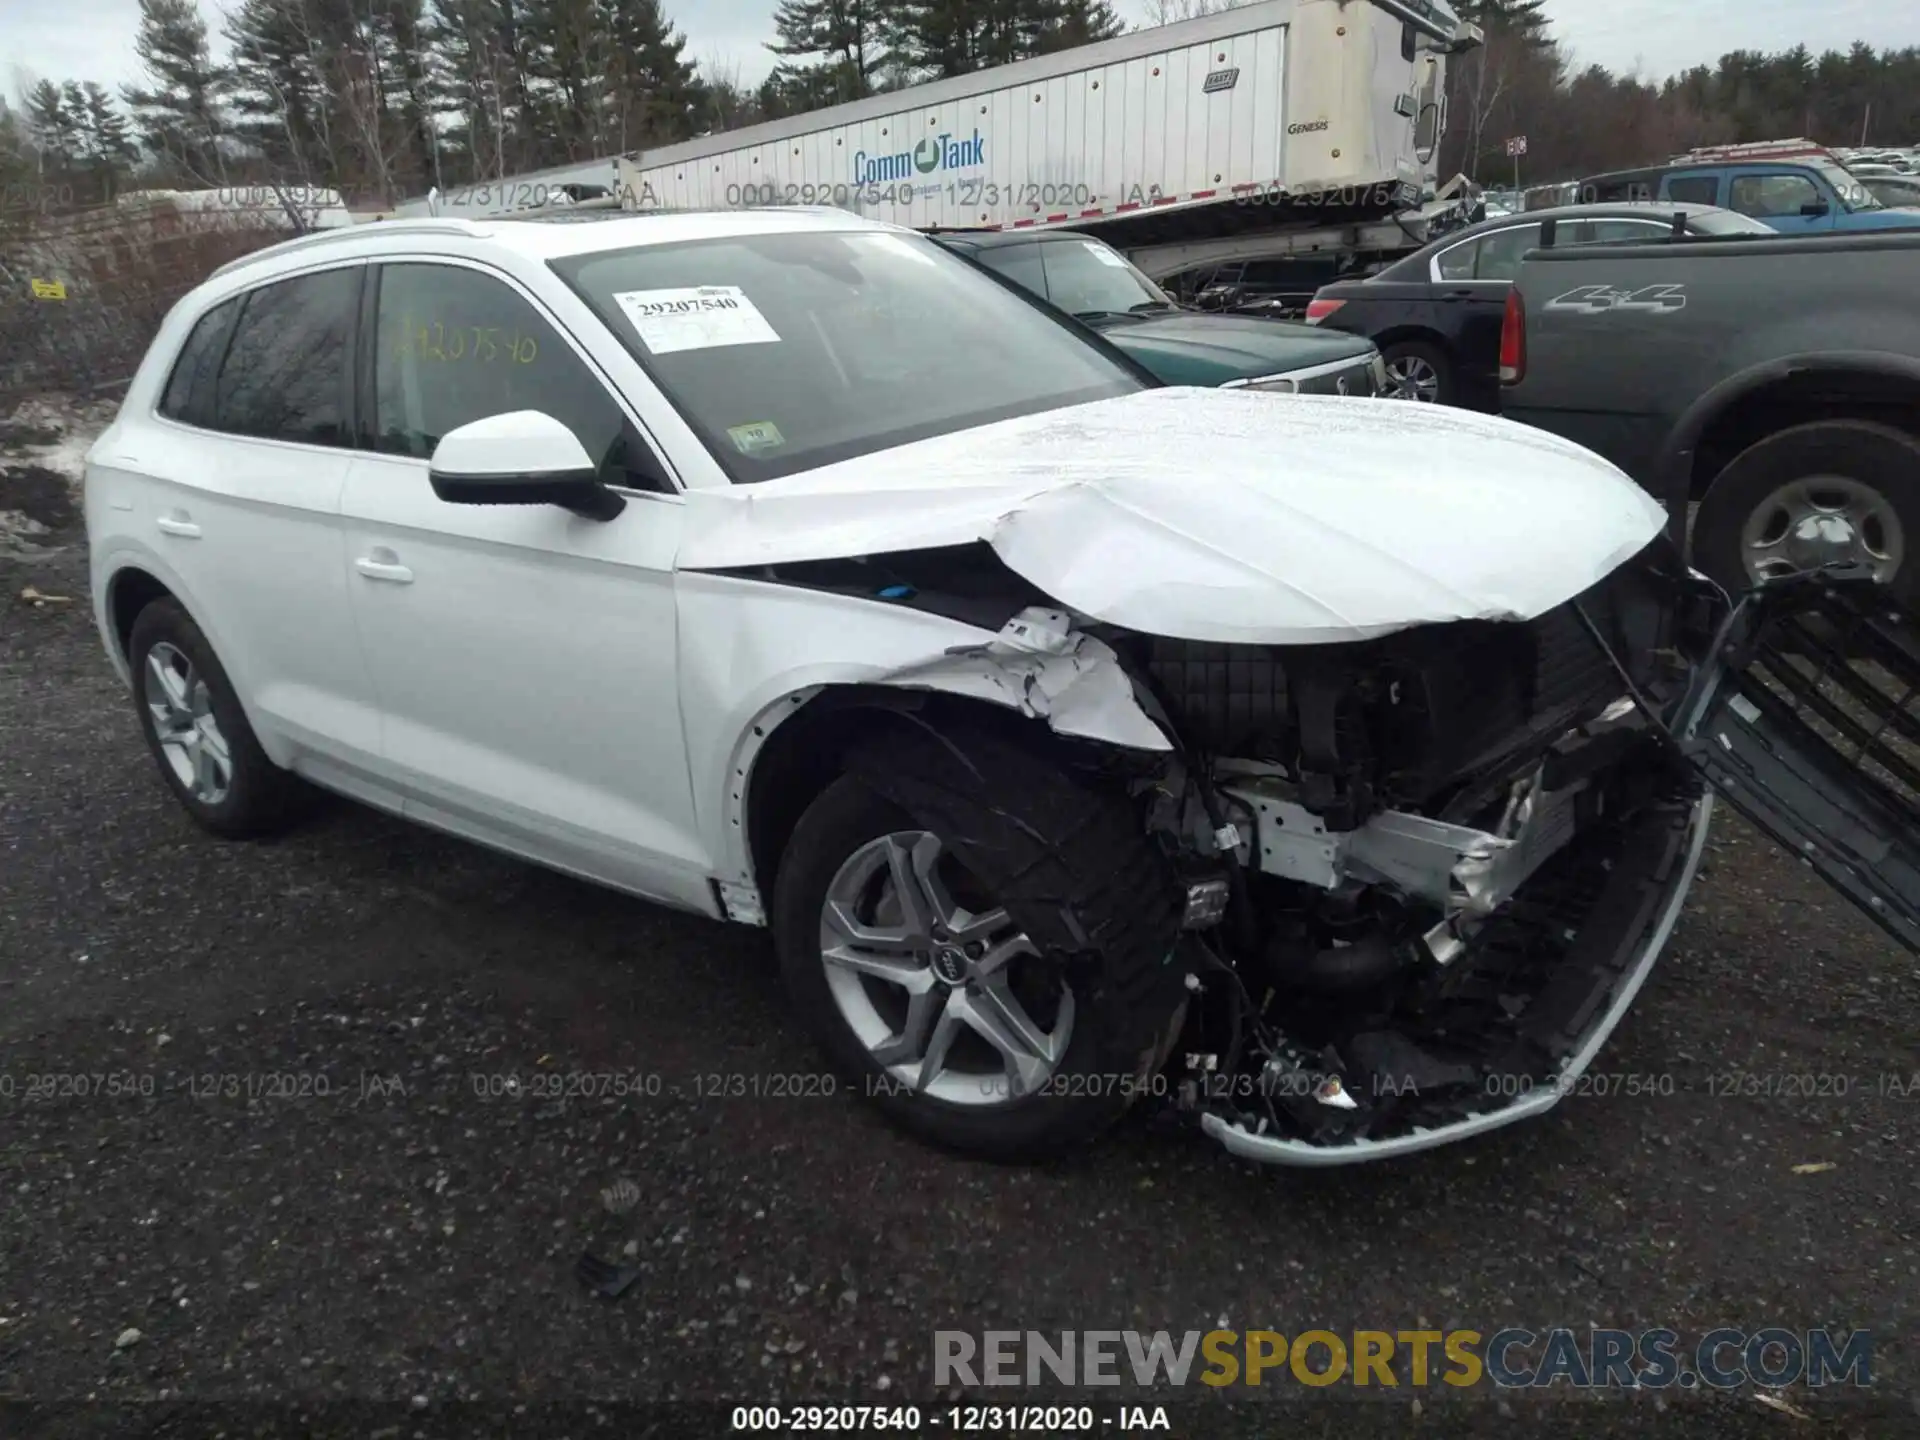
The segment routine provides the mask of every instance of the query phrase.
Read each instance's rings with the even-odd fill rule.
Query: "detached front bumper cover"
[[[1722,626],[1672,724],[1682,752],[1731,806],[1817,872],[1904,947],[1920,951],[1920,714],[1920,628],[1886,588],[1863,578],[1817,572],[1768,584],[1745,597]]]

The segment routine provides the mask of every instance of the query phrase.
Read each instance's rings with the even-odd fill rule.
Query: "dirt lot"
[[[1311,1391],[1234,1411],[1181,1397],[1183,1434],[1375,1431],[1883,1435],[1920,1427],[1920,1364],[1912,1344],[1920,1284],[1920,1092],[1899,1094],[1920,1066],[1916,965],[1742,825],[1722,817],[1685,923],[1598,1070],[1673,1079],[1669,1096],[1571,1099],[1541,1122],[1399,1165],[1324,1174],[1257,1171],[1193,1139],[1128,1127],[1095,1150],[1045,1169],[1000,1169],[938,1155],[890,1132],[853,1098],[765,1094],[819,1067],[787,1021],[762,935],[672,914],[339,803],[276,844],[222,844],[197,832],[163,790],[91,625],[82,539],[64,490],[16,453],[0,483],[0,504],[46,527],[0,548],[0,1417],[89,1429],[117,1404],[113,1424],[175,1435],[304,1423],[345,1433],[471,1432],[525,1404],[515,1424],[596,1428],[584,1400],[614,1429],[721,1434],[726,1410],[616,1408],[665,1401],[930,1399],[934,1329],[1573,1327],[1868,1327],[1876,1332],[1871,1392],[1791,1391],[1801,1420],[1746,1393],[1500,1399],[1493,1393]],[[640,1094],[588,1100],[503,1095],[503,1076],[622,1074]],[[571,1272],[582,1246],[641,1267],[638,1285],[613,1303],[587,1295]],[[1826,1095],[1738,1095],[1743,1077],[1823,1076]]]

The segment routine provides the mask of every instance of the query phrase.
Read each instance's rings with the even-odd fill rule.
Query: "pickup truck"
[[[1781,157],[1717,162],[1691,158],[1664,165],[1591,176],[1560,189],[1570,195],[1544,193],[1530,198],[1529,209],[1559,203],[1684,202],[1725,208],[1752,217],[1783,233],[1879,230],[1920,226],[1920,209],[1909,204],[1889,205],[1878,199],[1868,185],[1822,151]]]
[[[1575,441],[1606,457],[1668,504],[1678,534],[1692,501],[1700,504],[1692,529],[1692,563],[1731,590],[1834,562],[1855,562],[1908,596],[1920,589],[1920,231],[1799,237],[1667,238],[1650,243],[1557,246],[1551,234],[1524,257],[1511,292],[1502,338],[1502,414]]]

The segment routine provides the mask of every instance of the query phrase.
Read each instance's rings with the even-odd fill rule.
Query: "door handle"
[[[199,526],[185,518],[184,512],[161,516],[156,519],[157,526],[163,533],[183,538],[201,538],[202,532]]]
[[[410,568],[398,563],[392,551],[382,549],[375,551],[373,555],[359,558],[355,561],[355,568],[364,576],[373,580],[401,584],[411,583],[414,577]]]

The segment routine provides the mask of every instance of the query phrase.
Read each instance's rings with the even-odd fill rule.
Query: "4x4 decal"
[[[1686,306],[1684,287],[1679,284],[1652,284],[1633,291],[1619,290],[1603,285],[1586,285],[1577,287],[1546,302],[1545,309],[1593,314],[1621,311],[1643,311],[1664,314],[1679,311]]]

